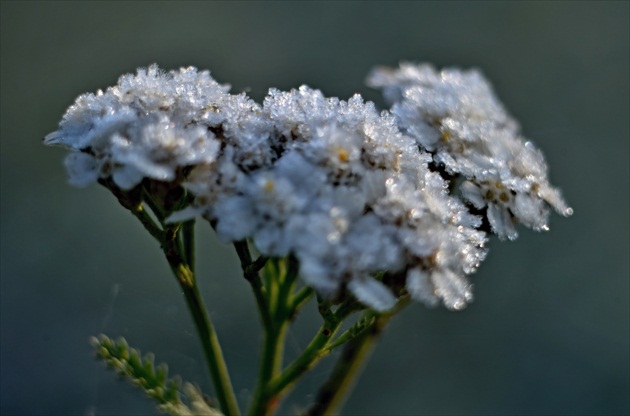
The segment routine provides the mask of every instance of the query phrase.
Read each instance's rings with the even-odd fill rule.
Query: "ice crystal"
[[[490,85],[478,70],[445,69],[439,72],[429,65],[402,64],[397,70],[383,68],[374,70],[368,79],[368,85],[382,89],[385,97],[392,106],[391,111],[396,117],[401,130],[415,139],[419,145],[432,153],[435,162],[442,165],[448,173],[462,175],[467,179],[460,188],[465,199],[479,209],[487,207],[487,217],[494,232],[503,238],[513,239],[518,236],[514,225],[518,222],[536,230],[547,230],[548,204],[561,214],[567,216],[573,214],[556,189],[551,186],[547,178],[547,166],[541,153],[532,143],[525,140],[520,136],[518,124],[506,111],[496,97]]]
[[[81,186],[87,185],[99,179],[110,178],[122,189],[130,189],[139,184],[144,177],[162,181],[174,181],[181,167],[211,163],[215,160],[220,144],[210,128],[223,122],[238,123],[235,108],[243,103],[235,103],[233,97],[226,93],[228,87],[220,85],[212,79],[207,71],[199,72],[193,67],[167,73],[162,72],[154,65],[146,69],[140,69],[136,76],[123,75],[117,85],[95,94],[82,94],[65,114],[58,131],[50,134],[44,139],[45,144],[66,146],[73,151],[66,160],[70,183]],[[238,108],[238,115],[247,113]]]
[[[484,222],[501,238],[516,238],[516,222],[537,230],[547,229],[548,204],[564,215],[572,213],[547,178],[547,167],[540,151],[520,137],[517,123],[508,115],[479,71],[444,70],[439,72],[427,65],[402,64],[398,70],[375,69],[367,83],[381,89],[393,108],[380,113],[357,94],[346,101],[329,97],[305,86],[287,92],[271,89],[261,106],[242,94],[234,95],[204,72],[191,68],[164,73],[155,66],[121,77],[118,84],[103,93],[81,95],[62,119],[59,130],[45,137],[45,143],[64,145],[72,151],[65,161],[71,183],[80,186],[110,177],[120,189],[132,189],[146,180],[173,183],[185,187],[194,197],[190,206],[172,214],[169,221],[181,221],[198,215],[208,219],[224,242],[250,239],[263,255],[283,257],[291,254],[299,260],[301,278],[325,297],[333,300],[347,292],[378,312],[390,309],[404,292],[432,307],[440,302],[450,309],[459,310],[472,300],[472,287],[466,276],[474,272],[486,256]]]

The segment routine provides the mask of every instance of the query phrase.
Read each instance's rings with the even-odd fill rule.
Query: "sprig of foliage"
[[[118,374],[142,390],[151,398],[157,402],[157,406],[160,411],[176,416],[190,416],[195,415],[222,416],[221,412],[211,407],[197,387],[187,382],[182,384],[181,377],[168,378],[168,366],[163,362],[156,367],[154,363],[154,356],[151,352],[142,357],[140,351],[129,346],[125,339],[121,337],[117,340],[113,340],[102,334],[97,337],[91,337],[90,342],[95,349],[97,357],[101,359]],[[187,402],[182,401],[182,391]]]

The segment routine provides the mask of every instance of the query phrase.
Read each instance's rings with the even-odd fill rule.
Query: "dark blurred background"
[[[521,414],[629,414],[629,2],[430,2],[268,3],[246,2],[1,2],[1,414],[6,415],[107,415],[156,414],[152,403],[93,359],[87,337],[101,332],[126,337],[131,344],[168,362],[172,371],[199,383],[206,392],[211,390],[194,330],[183,300],[155,243],[103,188],[75,189],[66,184],[62,149],[42,147],[41,138],[55,129],[66,108],[79,94],[115,84],[118,76],[155,62],[167,70],[190,65],[210,70],[216,79],[261,100],[269,87],[287,89],[306,84],[345,99],[358,92],[382,105],[378,95],[363,85],[364,77],[374,65],[396,65],[401,59],[482,69],[495,86],[499,96],[523,126],[524,133],[543,150],[551,167],[552,182],[561,188],[576,214],[570,219],[552,217],[551,231],[542,235],[522,229],[520,239],[510,244],[492,240],[489,258],[474,277],[477,301],[462,313],[413,305],[391,323],[343,411],[348,415]],[[217,243],[206,225],[199,228],[202,288],[219,333],[240,401],[247,402],[257,371],[259,326],[254,303],[231,248]],[[288,399],[282,410],[287,413],[308,405],[330,367],[324,364]],[[312,304],[290,335],[288,355],[303,349],[318,323]]]

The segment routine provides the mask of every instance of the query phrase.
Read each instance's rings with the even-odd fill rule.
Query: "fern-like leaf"
[[[174,416],[191,416],[195,415],[222,416],[221,412],[211,406],[197,387],[189,383],[184,383],[183,388],[180,376],[169,378],[167,364],[161,363],[156,368],[154,355],[149,353],[142,357],[141,352],[129,346],[123,337],[115,341],[102,334],[97,337],[91,337],[90,342],[95,349],[97,356],[119,375],[141,389],[150,397],[156,401],[159,410]],[[182,399],[182,392],[186,400],[186,404]]]

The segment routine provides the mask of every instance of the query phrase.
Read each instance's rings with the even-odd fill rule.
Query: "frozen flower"
[[[305,86],[286,92],[271,88],[261,107],[243,94],[231,95],[207,73],[191,68],[164,73],[154,66],[120,78],[118,85],[100,93],[83,95],[70,107],[56,132],[46,136],[45,144],[59,144],[72,149],[66,161],[71,183],[81,186],[110,177],[119,188],[130,189],[147,178],[159,181],[176,181],[193,195],[192,203],[169,217],[169,221],[183,221],[199,215],[209,220],[224,243],[249,239],[264,256],[293,256],[299,261],[301,278],[329,300],[349,293],[374,310],[385,311],[395,306],[397,298],[406,294],[430,306],[442,303],[449,309],[460,310],[472,300],[472,286],[466,276],[474,272],[487,255],[485,224],[501,237],[516,238],[516,221],[536,230],[547,229],[548,205],[565,215],[572,213],[547,178],[547,167],[539,150],[520,138],[517,125],[494,95],[490,86],[479,72],[450,69],[439,72],[428,66],[403,64],[399,70],[376,69],[368,83],[381,89],[392,104],[391,112],[379,112],[357,94],[346,101],[329,97]]]
[[[442,282],[460,280],[460,286],[469,287],[465,275],[473,271],[485,255],[485,234],[472,228],[480,225],[479,218],[469,213],[464,204],[448,194],[446,181],[429,169],[430,155],[420,149],[412,138],[401,133],[391,115],[377,112],[372,103],[366,103],[357,95],[347,101],[324,97],[319,91],[303,87],[288,92],[271,90],[264,103],[263,114],[270,119],[272,131],[270,140],[278,158],[271,164],[248,172],[247,177],[234,187],[227,187],[222,194],[234,196],[215,198],[200,191],[207,178],[192,173],[187,186],[197,195],[199,205],[210,203],[205,210],[223,241],[233,241],[248,236],[263,254],[282,256],[292,252],[300,262],[302,278],[325,296],[334,297],[345,287],[361,301],[378,310],[385,310],[391,307],[399,293],[374,276],[384,270],[394,273],[422,266],[441,289],[432,291],[433,301],[442,299],[449,308],[461,308],[470,300],[469,291],[448,291]],[[217,163],[235,164],[238,171],[249,171],[228,153],[223,153]],[[425,301],[428,297],[411,291],[413,296]],[[196,184],[191,178],[201,178],[202,184]],[[241,215],[247,215],[249,219],[239,222]]]
[[[71,182],[78,185],[86,185],[99,179],[111,178],[121,189],[130,189],[138,184],[145,178],[168,182],[175,180],[179,169],[188,166],[212,163],[215,159],[220,143],[211,129],[230,118],[220,110],[229,106],[230,98],[226,91],[228,87],[220,85],[212,79],[207,71],[199,73],[194,67],[163,73],[154,65],[146,69],[139,69],[136,75],[123,75],[117,85],[95,94],[84,94],[69,108],[60,124],[59,130],[46,136],[43,143],[64,146],[72,150],[66,162]]]
[[[487,208],[486,215],[493,231],[502,238],[514,239],[517,235],[516,222],[537,230],[548,229],[548,204],[561,214],[567,216],[572,214],[572,210],[565,203],[557,190],[550,185],[547,176],[547,167],[541,152],[530,142],[523,140],[519,134],[519,127],[495,96],[491,86],[478,70],[462,71],[456,68],[437,71],[429,65],[401,64],[399,69],[376,69],[367,80],[370,85],[382,89],[385,97],[392,105],[391,111],[397,118],[402,131],[415,138],[418,144],[433,154],[433,160],[451,175],[462,175],[467,179],[461,187],[462,196],[477,209]]]

